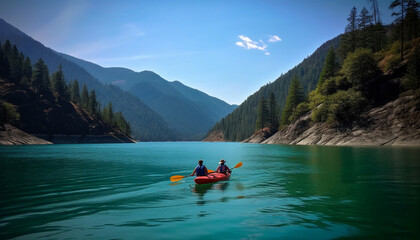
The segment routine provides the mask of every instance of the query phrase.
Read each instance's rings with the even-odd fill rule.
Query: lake
[[[17,146],[0,146],[0,239],[228,239],[351,239],[355,238],[370,239],[420,239],[420,148],[296,146],[224,143],[177,142],[171,143],[104,144]],[[218,162],[222,157],[230,168],[243,161],[243,166],[234,170],[229,181],[208,185],[195,186],[192,176],[172,184],[169,180],[171,175],[189,175],[201,158],[209,169],[216,170]]]

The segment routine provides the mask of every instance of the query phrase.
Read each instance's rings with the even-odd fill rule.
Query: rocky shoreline
[[[352,128],[334,128],[325,123],[311,123],[311,111],[293,123],[270,137],[263,139],[260,133],[242,142],[257,142],[265,144],[281,144],[304,145],[324,145],[349,146],[420,146],[420,100],[419,96],[405,96],[379,107],[373,108],[362,114],[359,121],[355,123]]]
[[[0,126],[0,145],[24,145],[45,144],[52,144],[52,143],[43,139],[37,137],[33,135],[27,133],[23,131],[8,124],[3,125],[5,126]]]
[[[399,98],[384,105],[370,109],[361,115],[359,121],[355,122],[352,127],[342,128],[333,127],[325,123],[311,123],[311,116],[312,112],[309,112],[285,128],[273,134],[265,129],[256,132],[250,137],[242,141],[242,143],[281,144],[300,145],[318,145],[351,146],[411,146],[420,147],[420,96],[416,95],[411,95]],[[220,132],[216,134],[210,134],[206,141],[225,141],[220,136],[224,135]]]

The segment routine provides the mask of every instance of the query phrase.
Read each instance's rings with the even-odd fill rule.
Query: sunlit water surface
[[[23,146],[0,147],[0,239],[229,239],[330,239],[342,238],[386,239],[420,239],[420,148],[393,148],[289,146],[229,143],[182,143],[95,144],[75,145]],[[192,176],[174,184],[169,181],[171,175],[189,175],[200,158],[208,168],[215,170],[220,158],[225,159],[230,168],[243,161],[243,167],[234,170],[229,181],[208,185],[195,186]]]

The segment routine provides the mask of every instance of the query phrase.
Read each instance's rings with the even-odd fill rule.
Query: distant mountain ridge
[[[201,140],[211,127],[218,121],[234,110],[238,106],[229,104],[217,98],[210,96],[205,93],[187,86],[178,81],[171,82],[164,79],[156,73],[149,71],[136,72],[129,69],[116,67],[105,68],[93,63],[82,60],[65,54],[60,54],[65,58],[77,64],[85,69],[96,78],[105,83],[109,83],[120,87],[124,90],[129,92],[140,99],[148,106],[164,118],[171,128],[176,130],[183,140]]]
[[[0,18],[0,42],[4,43],[7,39],[13,44],[15,44],[22,53],[30,58],[33,63],[42,58],[49,68],[50,72],[55,71],[61,62],[62,68],[67,82],[71,80],[77,79],[80,84],[86,84],[88,89],[95,90],[99,101],[103,106],[109,102],[113,103],[114,110],[122,112],[131,126],[133,135],[137,140],[146,141],[158,141],[177,140],[175,132],[169,128],[166,122],[156,113],[149,108],[140,100],[136,97],[112,85],[103,84],[85,70],[78,65],[64,58],[56,52],[40,43],[6,22]]]
[[[89,89],[95,90],[99,101],[103,106],[111,101],[115,111],[121,111],[131,125],[133,136],[137,139],[143,141],[197,140],[204,136],[208,129],[223,117],[232,111],[237,106],[228,104],[218,99],[210,96],[198,90],[190,88],[179,82],[168,82],[153,72],[145,71],[139,73],[123,68],[104,68],[98,65],[57,52],[43,45],[0,18],[0,43],[8,40],[17,46],[21,52],[30,58],[33,63],[42,57],[51,72],[55,71],[61,62],[67,82],[76,79],[82,84],[86,84]]]

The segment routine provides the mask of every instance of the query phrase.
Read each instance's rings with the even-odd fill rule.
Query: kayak
[[[224,181],[229,179],[231,174],[229,173],[224,174],[222,173],[211,173],[205,176],[201,176],[197,177],[194,179],[195,183],[200,184],[212,183],[220,181]]]

